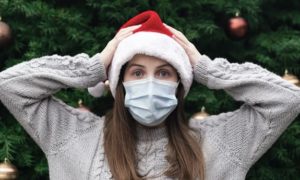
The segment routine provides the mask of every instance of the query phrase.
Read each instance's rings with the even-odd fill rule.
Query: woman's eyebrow
[[[127,65],[129,66],[126,68],[129,68],[133,66],[136,66],[144,68],[146,66],[144,66],[140,64],[132,63]]]
[[[172,67],[170,64],[166,63],[164,64],[163,64],[157,67],[158,68],[167,67],[165,66],[169,67]]]

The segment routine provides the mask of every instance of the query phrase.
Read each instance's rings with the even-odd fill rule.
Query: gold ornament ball
[[[6,157],[3,163],[0,163],[0,180],[13,180],[17,179],[18,172],[16,167],[12,164],[9,162],[7,158]]]
[[[192,119],[198,120],[202,120],[209,116],[209,114],[205,111],[205,107],[202,107],[200,112],[197,113],[192,116]]]
[[[282,78],[290,82],[291,83],[296,85],[300,87],[300,82],[298,78],[294,75],[288,73],[288,70],[285,70],[284,76]]]
[[[109,80],[106,80],[105,83],[105,87],[108,88],[109,88]]]
[[[1,21],[1,16],[0,19],[0,47],[4,47],[8,45],[10,43],[11,39],[11,30],[10,28],[5,22]]]
[[[78,102],[78,108],[77,109],[84,112],[90,112],[90,109],[87,107],[83,105],[83,101],[80,99]]]
[[[105,86],[105,92],[109,92],[110,90],[110,86],[109,88],[110,83],[109,85],[109,80],[107,80],[104,82]]]

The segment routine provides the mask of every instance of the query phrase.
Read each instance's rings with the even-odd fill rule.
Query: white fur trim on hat
[[[103,94],[105,90],[105,83],[101,82],[99,82],[96,86],[92,87],[89,87],[88,90],[89,94],[90,94],[94,97],[101,97]]]
[[[164,60],[173,66],[178,72],[185,91],[185,96],[187,95],[191,86],[193,80],[193,76],[192,67],[189,61],[189,59],[184,49],[173,39],[165,34],[153,32],[148,32],[144,31],[135,33],[129,36],[125,39],[120,42],[115,52],[108,75],[110,88],[112,95],[115,96],[116,87],[119,80],[120,71],[122,67],[125,63],[129,61],[137,54],[143,54],[156,57],[160,59]]]

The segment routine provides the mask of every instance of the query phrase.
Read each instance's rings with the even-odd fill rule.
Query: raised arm
[[[84,134],[88,128],[92,127],[99,118],[92,113],[88,112],[82,112],[65,104],[60,100],[51,95],[63,88],[86,88],[94,86],[98,83],[107,79],[106,74],[106,70],[109,66],[115,51],[120,41],[132,34],[135,29],[141,26],[137,25],[120,30],[108,43],[101,53],[99,53],[90,58],[87,54],[82,53],[73,57],[69,56],[60,56],[56,55],[37,58],[30,61],[21,63],[10,68],[0,73],[0,100],[8,109],[20,123],[45,153],[55,153],[72,139]]]
[[[249,167],[262,156],[300,112],[300,88],[284,80],[280,77],[269,71],[255,64],[247,62],[242,64],[234,63],[229,63],[225,58],[217,58],[213,60],[203,54],[194,67],[194,76],[195,80],[211,89],[223,89],[237,101],[243,101],[244,103],[238,110],[209,117],[203,121],[192,122],[192,126],[200,128],[204,130],[206,135],[214,138],[214,140],[225,151],[229,153],[230,159],[234,159],[234,161],[245,167]]]
[[[174,40],[180,44],[185,50],[194,69],[194,79],[211,89],[223,89],[237,101],[243,101],[244,103],[237,111],[210,116],[202,121],[191,121],[191,126],[200,129],[205,139],[210,139],[210,143],[215,143],[215,147],[218,147],[218,151],[234,163],[247,170],[251,165],[261,157],[287,127],[297,116],[300,112],[300,88],[284,80],[280,77],[259,66],[249,62],[241,64],[233,63],[229,63],[225,58],[217,58],[212,61],[209,57],[200,54],[194,45],[179,31],[165,24],[166,27],[175,35]]]
[[[87,113],[81,112],[67,105],[60,100],[51,95],[63,88],[86,88],[106,79],[105,67],[100,58],[100,54],[97,54],[90,58],[87,54],[79,54],[73,57],[69,56],[60,56],[56,55],[40,57],[26,62],[21,63],[5,70],[0,73],[0,100],[14,116],[30,135],[45,153],[58,150],[71,136],[75,136],[78,132],[83,131],[93,125],[93,122],[98,118],[91,113]]]

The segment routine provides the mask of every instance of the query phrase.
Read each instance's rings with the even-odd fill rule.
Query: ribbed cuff
[[[97,84],[97,83],[101,81],[105,81],[107,79],[107,75],[105,66],[103,62],[101,61],[100,57],[100,53],[98,53],[89,59],[89,63],[87,67],[88,70],[91,75],[92,81],[93,82],[95,82],[90,86],[93,86]]]
[[[208,80],[208,67],[212,64],[212,60],[207,56],[206,55],[202,55],[200,59],[198,61],[194,66],[193,68],[194,74],[194,79],[198,82],[202,84],[207,86]]]

